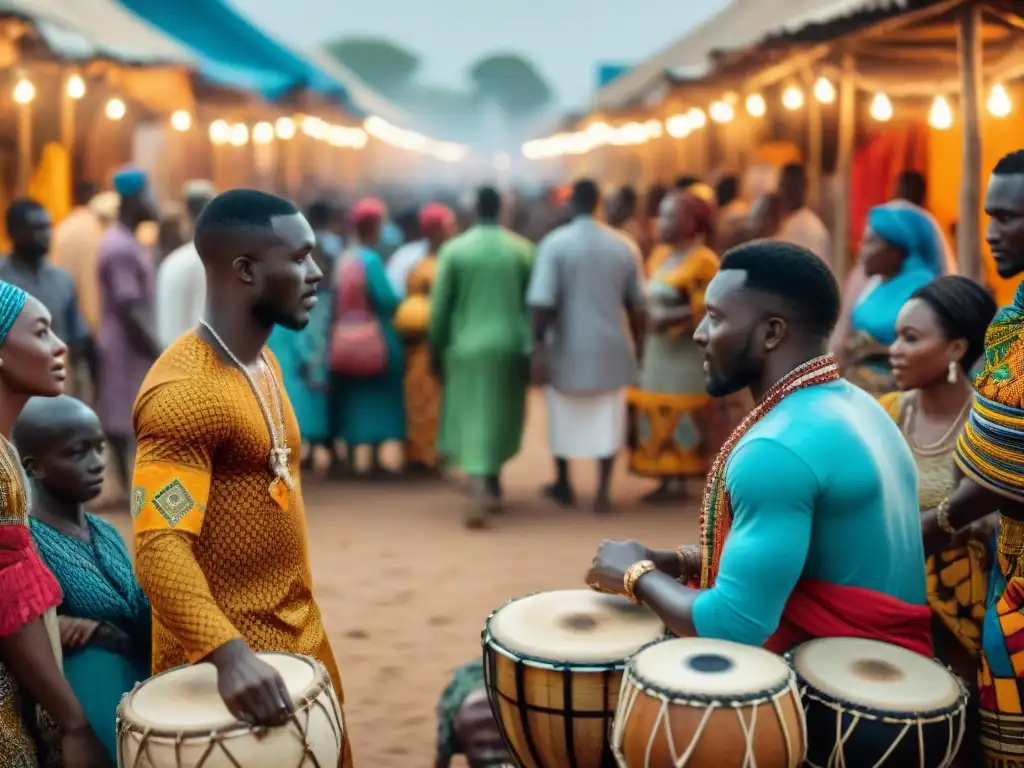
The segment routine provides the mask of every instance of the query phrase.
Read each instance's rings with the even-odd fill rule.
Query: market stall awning
[[[594,110],[610,110],[624,107],[641,98],[661,82],[667,71],[680,78],[698,79],[710,73],[713,63],[710,57],[713,52],[745,48],[773,34],[793,31],[812,24],[824,23],[837,18],[874,9],[905,7],[911,0],[783,0],[773,3],[762,0],[734,0],[727,7],[695,28],[671,45],[615,80],[596,94],[591,105]]]
[[[196,56],[183,45],[125,9],[114,0],[0,0],[0,12],[23,17],[34,25],[49,47],[58,57],[72,61],[85,61],[97,58],[109,58],[126,64],[196,64]]]
[[[258,92],[266,98],[275,99],[296,88],[307,88],[315,92],[346,99],[349,94],[343,84],[251,22],[231,5],[223,0],[116,0],[123,6],[197,53],[201,60],[201,74],[213,81]]]

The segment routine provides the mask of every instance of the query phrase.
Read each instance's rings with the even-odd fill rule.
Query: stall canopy
[[[669,46],[597,92],[592,103],[593,110],[611,110],[625,107],[640,99],[662,82],[667,73],[686,79],[696,79],[708,75],[713,68],[712,53],[745,48],[776,32],[785,32],[871,9],[904,8],[915,0],[782,0],[772,3],[761,0],[733,0],[730,4]]]

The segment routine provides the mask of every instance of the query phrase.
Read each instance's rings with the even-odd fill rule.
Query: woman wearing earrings
[[[919,504],[922,512],[936,507],[955,487],[957,478],[953,457],[954,446],[969,412],[973,391],[967,374],[983,353],[985,332],[996,311],[995,302],[982,286],[965,277],[947,275],[917,290],[901,309],[896,321],[896,339],[889,349],[893,376],[900,390],[883,396],[879,400],[899,425],[919,468]],[[977,676],[977,658],[986,603],[990,557],[991,525],[977,524],[971,533],[941,552],[929,553],[926,565],[929,603],[933,612],[933,634],[937,656],[972,686]],[[978,738],[966,738],[965,750],[978,743]]]

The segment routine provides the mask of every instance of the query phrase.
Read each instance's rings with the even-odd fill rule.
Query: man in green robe
[[[477,224],[445,244],[438,256],[438,273],[431,297],[431,314],[428,332],[435,372],[444,385],[439,446],[449,463],[460,468],[470,477],[472,498],[465,525],[476,529],[485,525],[489,514],[500,509],[502,490],[500,476],[503,465],[519,451],[524,424],[526,394],[529,376],[530,324],[525,297],[529,282],[534,250],[533,244],[498,225],[502,202],[497,190],[484,186],[477,195]]]

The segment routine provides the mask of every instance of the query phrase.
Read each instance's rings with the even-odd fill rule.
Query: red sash
[[[780,654],[805,640],[829,637],[857,637],[877,640],[900,646],[928,657],[934,657],[931,629],[931,609],[926,605],[913,605],[890,596],[860,587],[843,586],[817,580],[801,579],[787,601],[779,628],[765,644],[764,648]]]
[[[58,582],[37,553],[28,526],[20,524],[2,524],[0,528],[0,636],[7,636],[15,633],[25,625],[43,615],[47,609],[59,605],[62,600],[62,593]]]

